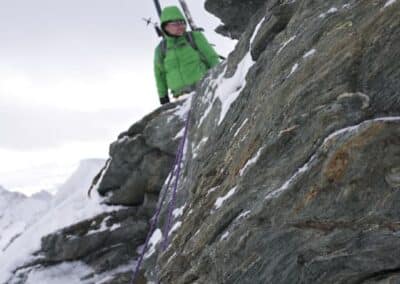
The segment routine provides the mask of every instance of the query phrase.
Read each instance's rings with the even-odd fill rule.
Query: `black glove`
[[[164,97],[160,97],[160,101],[161,105],[162,105],[166,104],[170,102],[168,95]]]

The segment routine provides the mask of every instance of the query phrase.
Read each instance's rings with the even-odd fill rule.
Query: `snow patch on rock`
[[[237,218],[237,220],[239,220],[243,218],[246,218],[251,212],[251,210],[247,210],[249,211],[246,211],[240,214]]]
[[[396,0],[388,0],[385,4],[383,8],[386,8],[392,5],[398,1]]]
[[[244,173],[249,167],[257,162],[264,148],[262,148],[264,147],[260,148],[253,158],[249,159],[245,165],[240,171],[239,173],[242,177]]]
[[[210,112],[214,104],[217,99],[221,104],[221,110],[218,122],[218,126],[223,121],[227,113],[231,106],[236,100],[246,85],[246,76],[249,70],[255,63],[252,58],[250,52],[252,43],[260,28],[265,19],[264,17],[258,24],[252,34],[250,41],[250,46],[249,50],[238,65],[235,74],[229,78],[225,78],[227,67],[223,71],[218,78],[213,81],[213,86],[216,86],[214,96],[208,107],[199,121],[199,125],[200,127]],[[209,92],[206,96],[207,98],[211,96]]]
[[[215,203],[215,209],[219,209],[223,204],[224,202],[234,195],[237,189],[237,187],[235,187],[231,189],[225,196],[217,198],[216,202]]]
[[[316,53],[316,49],[312,49],[310,50],[303,55],[303,59],[305,59],[312,56]]]
[[[285,50],[286,46],[294,40],[296,39],[296,36],[292,36],[292,37],[288,39],[288,40],[283,43],[282,44],[280,48],[277,52],[277,54],[280,54],[283,50],[284,48]]]
[[[222,241],[227,239],[230,234],[228,231],[226,232],[221,236],[220,240]]]
[[[239,134],[243,127],[247,124],[248,120],[248,118],[246,118],[241,125],[237,130],[234,135],[235,138],[238,134]]]
[[[175,219],[176,218],[177,218],[183,215],[183,212],[185,208],[186,204],[182,206],[182,207],[174,209],[172,213]]]
[[[334,7],[331,7],[327,12],[323,13],[322,12],[319,16],[319,18],[325,18],[327,15],[332,14],[333,14],[339,11],[338,8]]]
[[[297,63],[295,63],[292,68],[290,72],[287,77],[289,78],[292,74],[296,72],[299,66],[299,64]]]
[[[162,232],[158,227],[153,233],[149,241],[149,246],[150,246],[144,257],[144,258],[148,258],[155,253],[157,244],[158,244],[161,242],[162,238]]]
[[[171,234],[173,233],[181,227],[182,223],[183,222],[179,221],[175,223],[172,227],[170,231],[170,235]]]

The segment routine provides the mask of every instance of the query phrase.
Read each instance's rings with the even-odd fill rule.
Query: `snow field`
[[[71,225],[94,217],[105,212],[110,212],[122,208],[102,205],[102,198],[94,190],[90,200],[87,196],[87,191],[93,178],[101,168],[103,164],[83,163],[79,168],[64,185],[60,187],[59,192],[55,195],[46,209],[33,220],[20,236],[13,241],[0,255],[0,283],[6,283],[8,279],[16,268],[34,259],[32,253],[40,249],[41,243],[41,238],[58,230]],[[31,205],[31,211],[40,210],[40,205]],[[2,230],[2,235],[10,232],[6,230]],[[19,211],[14,211],[16,215],[23,214]],[[63,282],[52,282],[48,282],[58,284]],[[51,270],[42,274],[51,273]],[[46,283],[44,282],[35,282],[38,283]]]

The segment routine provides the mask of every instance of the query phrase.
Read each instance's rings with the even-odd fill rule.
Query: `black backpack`
[[[198,48],[193,37],[193,35],[191,31],[184,33],[184,36],[186,40],[190,45],[200,56],[201,61],[208,67],[206,68],[210,68],[210,67],[206,59],[206,58]],[[161,62],[163,62],[167,52],[167,42],[165,38],[160,42],[159,46],[161,58]]]

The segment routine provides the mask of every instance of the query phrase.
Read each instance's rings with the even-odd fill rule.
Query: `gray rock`
[[[268,1],[262,0],[255,0],[250,1],[236,0],[205,0],[205,6],[206,10],[218,17],[224,23],[216,29],[216,32],[234,39],[238,39],[242,33],[246,30],[249,19]]]
[[[43,262],[56,262],[71,261],[81,259],[88,263],[96,263],[95,268],[101,273],[104,261],[108,264],[107,268],[112,268],[126,262],[126,259],[117,260],[115,254],[118,250],[122,250],[131,258],[136,254],[134,249],[144,241],[148,228],[146,220],[149,216],[144,216],[135,208],[118,211],[114,213],[101,215],[91,220],[87,220],[47,236],[43,238],[40,253]]]
[[[99,193],[108,196],[108,203],[114,205],[137,206],[141,205],[144,200],[144,196],[146,192],[155,193],[159,192],[168,174],[173,162],[175,153],[179,140],[178,134],[181,130],[183,126],[183,118],[176,114],[180,108],[184,108],[185,101],[179,101],[160,108],[133,125],[129,130],[119,135],[119,139],[110,146],[110,158],[102,172],[97,177],[94,182]]]

